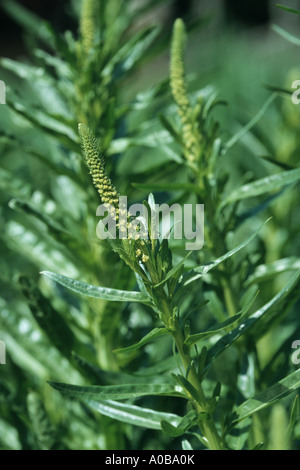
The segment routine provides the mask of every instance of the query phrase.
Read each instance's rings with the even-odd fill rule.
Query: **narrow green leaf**
[[[201,340],[205,339],[227,328],[235,323],[243,317],[249,310],[253,304],[259,292],[255,292],[255,294],[252,298],[239,313],[228,319],[223,322],[217,324],[206,331],[195,334],[188,337],[184,342],[187,346],[191,346],[197,342]]]
[[[111,301],[128,302],[139,302],[151,305],[150,304],[149,298],[146,297],[139,292],[130,291],[126,291],[109,288],[95,286],[90,284],[72,279],[68,277],[51,272],[44,271],[40,273],[48,277],[54,281],[71,290],[82,295]]]
[[[157,148],[157,146],[167,145],[172,143],[171,138],[165,129],[161,131],[157,131],[152,133],[148,133],[147,135],[136,137],[125,137],[113,140],[110,145],[108,154],[112,155],[116,153],[120,153],[130,148],[135,147]]]
[[[183,275],[182,285],[185,286],[194,281],[202,277],[209,272],[209,271],[217,266],[224,261],[229,258],[242,249],[252,241],[256,236],[263,226],[267,223],[269,219],[246,240],[210,264],[195,268],[194,268]]]
[[[272,25],[271,27],[273,30],[275,32],[288,41],[293,44],[297,46],[300,46],[300,39],[287,31],[284,29],[276,25]]]
[[[240,337],[254,327],[256,332],[256,341],[265,330],[260,331],[259,326],[262,322],[267,322],[268,318],[276,316],[277,312],[282,310],[282,304],[291,293],[299,281],[300,276],[300,272],[297,272],[290,280],[271,300],[258,310],[242,323],[233,330],[218,340],[208,352],[208,362],[206,368],[206,372],[219,354],[220,354],[231,345]]]
[[[43,68],[39,67],[33,65],[20,62],[7,58],[1,58],[0,63],[1,67],[8,71],[12,72],[21,79],[28,81],[33,80],[38,80],[43,74]]]
[[[191,255],[192,251],[190,251],[176,266],[169,271],[164,279],[158,284],[154,287],[157,287],[163,284],[168,280],[176,275],[176,273],[178,273],[184,265],[184,264],[190,255]]]
[[[165,420],[162,420],[161,425],[161,427],[164,433],[173,438],[178,437],[185,433],[197,420],[197,414],[194,410],[190,410],[187,414],[188,415],[185,415],[177,426],[172,425],[171,423]]]
[[[196,369],[199,376],[200,377],[202,378],[203,374],[203,371],[206,363],[207,355],[207,347],[205,346],[203,346],[199,355],[198,356],[196,363],[197,365],[197,369]]]
[[[182,323],[185,324],[189,317],[196,312],[198,312],[209,303],[209,299],[204,299],[206,300],[201,301],[196,307],[192,309],[193,308],[188,309],[184,315],[182,317]],[[177,296],[177,294],[176,297],[174,295],[174,302]],[[181,293],[180,292],[179,295],[179,299],[181,295]]]
[[[259,196],[272,191],[278,190],[284,186],[292,184],[300,180],[300,168],[292,170],[286,171],[266,177],[257,180],[244,185],[239,188],[231,193],[224,201],[221,205],[219,209],[220,210],[227,205],[247,198]]]
[[[221,383],[219,382],[217,382],[213,391],[212,397],[217,399],[220,398],[221,390]]]
[[[226,442],[230,450],[245,450],[245,446],[249,437],[249,432],[251,425],[251,418],[249,418],[240,423],[237,423],[231,433],[227,434],[226,437]]]
[[[148,26],[142,30],[137,33],[126,42],[122,47],[118,49],[116,54],[112,58],[106,65],[102,72],[102,77],[111,77],[117,69],[118,76],[120,76],[132,69],[141,59],[146,50],[154,40],[158,34],[160,28],[157,26]]]
[[[255,391],[255,374],[256,374],[254,353],[250,351],[251,352],[247,351],[243,353],[245,354],[241,354],[240,362],[241,366],[237,378],[237,385],[239,392],[243,397],[245,399],[249,399],[254,395]]]
[[[114,350],[113,352],[118,353],[122,353],[132,351],[140,348],[149,342],[158,337],[168,334],[168,332],[167,328],[154,328],[151,332],[146,335],[137,343],[133,345],[127,347]]]
[[[173,376],[175,377],[175,378],[188,393],[195,401],[199,401],[199,397],[198,392],[190,382],[183,376],[179,374],[177,374]]]
[[[300,10],[295,9],[290,7],[285,6],[281,4],[276,4],[277,7],[288,12],[295,14],[300,15]]]
[[[129,399],[152,395],[157,396],[161,395],[183,397],[183,388],[177,385],[165,384],[127,384],[107,386],[80,386],[50,381],[48,383],[54,388],[62,393],[79,399],[104,400],[120,400]]]
[[[161,114],[158,115],[159,119],[164,127],[177,142],[181,145],[182,145],[182,139],[180,133],[175,129],[173,125],[170,121],[165,115]]]
[[[300,369],[294,372],[278,382],[278,383],[265,390],[254,397],[247,400],[243,403],[235,410],[234,415],[233,424],[238,423],[244,419],[265,408],[276,402],[282,398],[295,391],[300,388]]]
[[[82,400],[86,403],[94,410],[113,419],[133,425],[149,429],[154,429],[161,430],[161,421],[165,420],[176,426],[182,418],[174,414],[162,412],[158,412],[154,410],[140,407],[134,405],[126,404],[111,400],[98,400],[97,401],[91,400]]]
[[[265,113],[269,106],[270,106],[277,96],[277,93],[272,93],[272,94],[266,101],[262,107],[253,119],[239,131],[225,144],[223,152],[225,152],[229,149],[231,148],[248,133],[251,128],[260,120]]]
[[[245,285],[249,285],[255,283],[267,280],[274,277],[274,275],[289,271],[298,270],[300,269],[300,258],[292,257],[287,257],[289,258],[284,258],[268,264],[259,265],[251,276],[249,276]]]
[[[239,313],[223,322],[216,325],[212,327],[208,330],[203,332],[197,333],[199,334],[190,335],[184,342],[187,346],[191,346],[198,342],[199,341],[207,338],[225,329],[229,326],[233,324],[241,318],[242,315],[243,314]]]
[[[58,57],[52,55],[43,50],[37,49],[39,50],[34,51],[36,57],[41,61],[47,66],[49,66],[53,67],[56,71],[58,76],[69,80],[73,80],[73,75],[69,64],[65,61]]]
[[[297,394],[293,402],[293,403],[290,415],[288,427],[288,433],[290,439],[293,434],[294,428],[299,415],[299,395]]]
[[[183,165],[184,164],[186,164],[186,161],[176,152],[168,146],[163,144],[162,143],[159,147],[160,150],[168,160],[171,160]]]
[[[264,442],[258,442],[260,443],[256,444],[252,450],[264,450],[264,444],[265,446]]]
[[[292,95],[292,90],[285,88],[281,87],[277,85],[264,84],[264,88],[274,92],[281,93],[285,94]],[[291,166],[286,164],[286,163],[276,161],[273,157],[267,155],[265,156],[263,155],[260,157],[268,160],[275,164],[281,166],[282,164],[282,168],[287,169],[285,170],[292,169],[292,167]]]

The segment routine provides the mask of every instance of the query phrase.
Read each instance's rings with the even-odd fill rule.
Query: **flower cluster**
[[[118,210],[119,195],[107,174],[105,162],[100,150],[99,144],[94,136],[85,124],[79,124],[78,128],[81,141],[82,151],[86,162],[93,180],[93,184],[97,189],[103,203],[111,204],[113,206]]]
[[[185,155],[188,161],[192,163],[199,159],[200,153],[199,143],[201,138],[193,118],[193,110],[189,98],[185,78],[184,58],[185,38],[186,35],[184,23],[181,19],[177,19],[174,24],[171,52],[170,71],[170,84],[172,93],[175,101],[178,107],[178,113],[181,119],[182,127],[183,140],[185,147]]]
[[[96,0],[83,0],[82,5],[82,9],[80,29],[83,52],[87,55],[93,46],[96,32],[95,17],[97,10],[97,4]]]
[[[82,152],[90,173],[92,177],[93,183],[97,190],[104,205],[107,204],[107,208],[110,215],[116,222],[121,236],[128,232],[128,239],[131,239],[135,241],[140,240],[140,248],[136,249],[136,257],[141,259],[144,264],[149,258],[149,256],[145,254],[143,249],[145,244],[141,238],[145,238],[147,235],[140,224],[136,224],[131,220],[130,215],[126,210],[119,206],[119,198],[120,196],[107,174],[105,161],[101,153],[99,145],[96,139],[86,124],[79,124],[78,128],[81,141]]]

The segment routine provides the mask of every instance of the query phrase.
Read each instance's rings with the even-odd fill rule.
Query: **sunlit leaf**
[[[293,44],[297,46],[300,46],[300,38],[299,38],[282,28],[277,25],[273,25],[271,26],[273,30],[274,31],[288,41]]]
[[[165,384],[128,384],[109,386],[80,386],[50,381],[48,383],[57,390],[67,395],[81,399],[89,399],[97,401],[97,399],[104,400],[122,400],[132,398],[136,398],[144,396],[154,395],[181,396],[183,395],[183,389],[177,385]]]
[[[159,412],[152,409],[143,408],[138,406],[118,402],[111,400],[90,400],[84,400],[91,408],[100,413],[113,419],[133,425],[149,429],[154,429],[161,430],[161,421],[166,420],[176,426],[180,422],[181,418],[174,414],[163,412]]]
[[[295,183],[300,180],[300,169],[295,169],[268,176],[260,179],[249,183],[239,188],[230,194],[221,205],[222,208],[227,205],[232,203],[253,197],[259,196],[277,190],[281,189],[283,186],[288,185]]]
[[[62,275],[61,275],[46,271],[40,273],[46,276],[52,280],[77,293],[83,295],[95,298],[103,299],[112,301],[125,302],[139,302],[147,304],[150,304],[149,299],[143,295],[139,292],[133,292],[120,290],[109,288],[95,286],[84,282],[75,280]]]
[[[281,380],[276,384],[258,394],[254,397],[247,400],[235,409],[234,413],[233,424],[238,423],[244,419],[265,408],[275,403],[280,399],[296,391],[300,386],[300,370],[297,370],[285,378]]]

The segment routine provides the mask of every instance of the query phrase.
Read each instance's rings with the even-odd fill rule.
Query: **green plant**
[[[128,101],[118,90],[145,55],[158,33],[158,28],[150,26],[128,38],[129,21],[136,18],[130,2],[84,0],[80,15],[78,40],[68,33],[62,38],[47,25],[37,29],[36,19],[12,2],[6,2],[6,7],[52,46],[59,57],[38,49],[34,58],[44,67],[23,64],[5,59],[1,63],[4,69],[28,80],[17,97],[10,91],[8,125],[2,124],[2,144],[8,155],[24,153],[34,172],[21,174],[22,164],[11,181],[8,171],[1,170],[4,202],[9,194],[9,209],[3,209],[2,218],[6,221],[7,211],[16,210],[15,220],[9,223],[2,236],[11,253],[21,253],[18,262],[7,253],[1,282],[9,291],[3,300],[1,335],[6,342],[11,359],[0,388],[4,448],[90,448],[113,449],[157,447],[156,435],[162,435],[162,448],[204,449],[294,448],[299,438],[298,390],[300,374],[289,361],[291,337],[299,332],[295,305],[299,297],[299,258],[293,254],[293,231],[288,243],[269,244],[270,234],[279,233],[285,220],[280,218],[273,203],[289,197],[293,206],[300,169],[291,166],[278,170],[281,162],[274,157],[265,164],[256,156],[251,180],[241,175],[231,160],[233,147],[247,135],[257,132],[257,123],[278,95],[274,91],[258,115],[226,142],[214,113],[222,103],[211,88],[190,93],[184,65],[186,32],[183,20],[177,19],[173,29],[170,64],[170,94],[165,80]],[[153,236],[152,219],[148,219],[148,239],[137,226],[135,237],[101,241],[95,235],[95,209],[98,195],[101,203],[110,203],[121,233],[118,194],[126,195],[133,201],[147,199],[142,203],[152,214],[161,193],[168,194],[168,203],[205,204],[205,243],[202,250],[185,253],[183,241]],[[143,160],[138,172],[125,171],[121,161]],[[56,104],[50,111],[42,88],[46,86]],[[268,433],[269,422],[276,429],[286,425],[286,435]],[[260,165],[262,174],[255,176],[255,163]],[[51,172],[51,181],[45,184],[45,175]],[[153,112],[152,101],[159,110],[158,116]],[[132,221],[128,214],[126,221],[129,227]],[[271,343],[280,344],[272,350]]]

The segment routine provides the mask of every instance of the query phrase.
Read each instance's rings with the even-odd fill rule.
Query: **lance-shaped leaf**
[[[254,296],[248,304],[238,313],[232,317],[224,321],[213,326],[206,331],[202,332],[192,335],[188,336],[184,342],[187,346],[191,346],[201,340],[205,339],[214,335],[224,330],[233,325],[245,315],[249,310],[253,304],[259,292],[256,292]]]
[[[96,286],[80,281],[75,280],[65,276],[51,272],[45,271],[40,273],[46,276],[65,287],[79,294],[95,298],[98,298],[111,301],[128,302],[139,302],[150,305],[151,303],[147,297],[139,292],[131,291],[126,291]]]
[[[231,148],[247,134],[257,123],[265,114],[268,108],[273,102],[277,96],[277,93],[274,92],[266,101],[262,107],[254,117],[244,126],[225,144],[223,149],[223,153],[227,152],[230,148]]]
[[[219,210],[228,204],[245,199],[252,197],[258,196],[277,190],[281,189],[283,186],[292,184],[300,180],[300,170],[298,167],[297,169],[286,171],[259,179],[255,181],[246,184],[231,193],[225,200],[221,205]]]
[[[289,7],[286,6],[281,4],[276,4],[277,7],[288,12],[295,14],[300,15],[300,10],[299,10]]]
[[[294,428],[297,421],[297,417],[299,416],[299,395],[297,394],[292,405],[291,410],[288,427],[287,432],[290,439],[293,434]]]
[[[287,31],[284,29],[276,25],[272,25],[271,27],[273,30],[274,31],[288,41],[297,46],[300,46],[300,39]]]
[[[211,263],[210,264],[197,267],[185,273],[182,277],[182,286],[185,286],[194,281],[202,277],[206,274],[211,270],[238,252],[250,243],[256,236],[262,227],[261,227],[253,233],[250,237],[240,244],[236,246],[236,247],[225,254]]]
[[[144,408],[134,405],[119,402],[111,400],[87,400],[82,400],[94,410],[113,419],[133,425],[149,429],[154,429],[161,430],[161,421],[164,420],[177,426],[182,418],[174,414],[164,412],[160,412],[150,409]]]
[[[208,352],[208,359],[206,367],[206,372],[214,361],[221,353],[235,342],[241,336],[255,327],[256,340],[265,332],[268,326],[278,315],[280,313],[284,312],[284,308],[289,301],[292,292],[299,281],[300,276],[300,272],[297,272],[283,288],[268,302],[230,332],[218,340]]]
[[[184,264],[190,255],[191,255],[192,251],[190,251],[178,264],[169,271],[164,279],[154,287],[157,287],[161,285],[171,278],[176,276],[177,273],[183,268]]]
[[[139,349],[146,344],[154,339],[163,335],[169,334],[167,328],[154,328],[151,332],[144,336],[139,342],[125,348],[122,348],[114,350],[114,352],[119,353],[129,352],[134,350]]]
[[[140,31],[126,42],[122,47],[118,49],[116,53],[103,69],[102,74],[103,77],[111,77],[115,71],[119,76],[133,69],[142,58],[146,50],[154,40],[159,33],[159,27],[154,25],[155,26],[149,26]]]
[[[300,258],[294,257],[290,257],[286,258],[280,259],[268,264],[259,265],[255,270],[253,274],[248,278],[245,284],[247,286],[251,284],[267,280],[274,277],[274,275],[289,271],[298,270],[300,269]]]
[[[161,425],[163,432],[169,436],[174,438],[179,436],[183,434],[192,426],[197,422],[198,417],[197,413],[193,410],[190,410],[182,419],[177,426],[175,426],[168,421],[166,420],[162,420]]]
[[[48,383],[54,388],[62,393],[79,399],[104,400],[119,400],[130,399],[153,395],[158,396],[162,395],[182,397],[184,394],[183,388],[178,385],[168,384],[153,384],[149,383],[139,384],[127,384],[107,386],[81,386],[50,381]]]
[[[188,336],[184,342],[187,346],[191,346],[199,341],[207,338],[214,335],[219,332],[227,328],[231,325],[232,325],[241,318],[241,313],[239,313],[228,319],[227,320],[212,327],[208,330],[200,333]]]
[[[300,386],[300,368],[294,372],[274,385],[260,393],[254,397],[247,400],[238,407],[234,412],[233,424],[238,423],[244,419],[265,408],[276,402],[289,394],[296,391]]]

